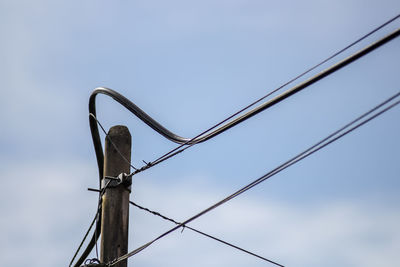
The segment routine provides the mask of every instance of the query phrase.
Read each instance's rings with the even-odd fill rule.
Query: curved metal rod
[[[390,34],[375,42],[354,54],[328,68],[316,75],[266,102],[231,121],[223,125],[209,133],[193,139],[185,138],[175,134],[170,131],[153,119],[128,99],[112,89],[101,87],[95,89],[89,99],[89,112],[95,116],[96,116],[96,109],[95,100],[97,94],[104,94],[111,97],[130,111],[136,116],[153,129],[168,139],[176,143],[192,145],[198,143],[208,140],[255,115],[278,103],[292,95],[311,85],[365,55],[386,43],[392,40],[400,35],[400,28]],[[103,171],[104,157],[97,122],[92,116],[89,116],[90,127],[98,165],[99,177],[100,184],[103,177]],[[93,243],[91,242],[86,251],[93,247]],[[81,263],[82,256],[77,264]],[[97,224],[96,231],[100,228]]]

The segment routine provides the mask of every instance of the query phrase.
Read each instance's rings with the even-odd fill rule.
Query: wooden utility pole
[[[122,183],[113,180],[109,184],[103,196],[102,206],[101,229],[100,262],[106,263],[128,252],[129,197],[130,191],[130,184]],[[122,173],[130,173],[131,149],[131,136],[127,127],[118,125],[118,126],[111,127],[105,140],[104,176],[102,183],[103,188],[110,180],[104,177],[117,177]],[[127,267],[127,260],[115,264],[115,267]]]

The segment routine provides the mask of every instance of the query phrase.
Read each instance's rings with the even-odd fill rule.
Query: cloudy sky
[[[0,234],[1,266],[67,266],[95,213],[97,195],[86,188],[98,186],[97,168],[88,125],[88,98],[95,87],[105,86],[120,92],[170,130],[182,136],[192,137],[294,77],[400,13],[400,2],[396,0],[284,1],[239,0],[167,1],[98,1],[0,0],[0,75],[2,84],[0,102],[0,167],[2,179]],[[399,266],[400,235],[399,124],[400,108],[398,106],[331,145],[195,221],[192,226],[287,266]],[[178,156],[134,177],[131,200],[181,222],[266,173],[400,90],[400,37],[294,96],[207,142],[193,147]],[[131,266],[274,266],[193,233],[187,229],[170,235],[129,260]],[[151,161],[176,146],[153,131],[107,96],[98,96],[98,119],[107,128],[119,124],[129,126],[133,139],[132,164],[141,167],[142,160]],[[131,207],[129,247],[131,251],[172,227],[170,223]],[[397,20],[333,60],[297,81],[301,81],[400,27]]]

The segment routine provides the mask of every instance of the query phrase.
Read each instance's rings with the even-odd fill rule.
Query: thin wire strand
[[[103,189],[100,190],[99,195],[98,204],[96,214],[93,219],[81,242],[76,251],[73,257],[70,262],[69,266],[72,266],[73,262],[75,259],[85,241],[95,222],[97,222],[101,210],[102,196],[104,195],[105,191],[109,185],[111,181],[110,179],[106,184]],[[99,258],[98,255],[97,245],[97,240],[96,242],[96,254],[97,258]],[[97,239],[97,232],[95,229],[95,235],[96,241]]]
[[[197,233],[214,240],[231,247],[263,260],[276,265],[279,266],[284,267],[283,265],[261,256],[242,248],[237,246],[218,238],[203,232],[199,230],[186,225],[184,225],[183,228],[184,229],[186,228]],[[130,200],[130,204],[140,209],[150,213],[163,219],[171,222],[177,225],[178,225],[182,224],[178,222],[173,219],[169,218],[164,215],[160,214],[160,213],[141,206],[137,204]]]
[[[383,107],[384,103],[389,103],[400,95],[400,92],[397,93],[377,106],[373,108],[351,122],[347,124],[339,130],[330,135],[286,162],[242,188],[220,201],[188,219],[182,223],[167,231],[151,241],[126,254],[115,259],[107,264],[108,266],[112,266],[121,261],[125,260],[134,255],[140,252],[158,240],[166,236],[189,223],[195,220],[214,209],[245,192],[255,186],[261,183],[285,169],[302,160],[341,138],[381,115],[399,104],[400,100],[399,100],[367,118],[349,129],[349,127],[369,115],[380,107]],[[348,127],[348,130],[341,132]],[[341,135],[337,133],[342,132]]]
[[[105,135],[106,137],[110,142],[119,155],[121,156],[123,160],[129,164],[131,168],[135,169],[133,170],[138,170],[137,168],[133,166],[129,160],[123,155],[115,144],[109,136],[105,129],[99,121],[94,114],[90,113],[89,116],[91,116],[97,123],[98,124]]]
[[[96,221],[97,214],[96,212],[96,216],[93,219],[89,227],[89,228],[85,234],[81,242],[71,260],[69,266],[72,266],[72,264],[80,250],[85,241],[93,226],[95,221]]]
[[[182,147],[189,144],[189,148],[197,143],[191,144],[194,140],[207,133],[226,122],[241,113],[260,102],[275,93],[307,74],[337,56],[350,48],[368,37],[376,32],[399,18],[400,18],[400,14],[399,14],[384,23],[363,36],[345,47],[325,59],[319,63],[310,68],[278,87],[267,94],[246,106],[215,125],[202,132],[186,142],[178,146],[172,150],[159,157],[158,159],[154,160],[154,162],[158,161],[166,156],[167,156]]]

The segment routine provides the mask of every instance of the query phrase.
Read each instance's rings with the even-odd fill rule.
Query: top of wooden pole
[[[131,135],[128,128],[122,125],[117,125],[110,128],[108,132],[108,136],[105,140],[105,153],[104,176],[111,176],[115,177],[122,173],[130,173],[131,149]]]
[[[129,136],[130,139],[131,137],[129,130],[126,126],[122,125],[115,125],[109,129],[108,135],[111,136]]]
[[[127,146],[131,147],[131,135],[128,128],[126,126],[122,125],[117,125],[112,127],[111,127],[108,132],[109,139],[108,137],[106,140],[106,146],[108,141],[109,142],[110,142],[109,137],[113,143],[116,144],[120,144],[124,146],[129,145]]]

